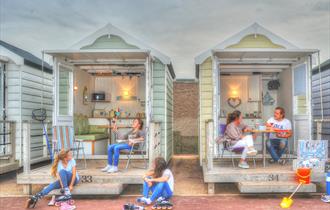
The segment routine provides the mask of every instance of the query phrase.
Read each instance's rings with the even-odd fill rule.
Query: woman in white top
[[[154,165],[152,170],[148,171],[143,177],[144,181],[143,190],[143,197],[137,199],[137,201],[149,205],[156,200],[166,200],[170,199],[173,195],[174,189],[174,178],[172,173],[170,169],[167,168],[167,164],[164,158],[160,157],[158,157],[154,160],[153,165]],[[149,196],[150,191],[152,192],[151,196]]]
[[[61,150],[57,156],[56,156],[53,164],[51,168],[51,175],[57,179],[56,181],[50,184],[46,187],[40,192],[39,192],[30,198],[27,203],[26,208],[30,208],[30,207],[34,208],[38,200],[47,195],[47,194],[55,189],[62,189],[64,190],[64,194],[65,200],[67,200],[71,199],[71,192],[74,186],[79,182],[79,178],[78,174],[76,170],[76,162],[73,158],[72,156],[72,152],[69,150]]]

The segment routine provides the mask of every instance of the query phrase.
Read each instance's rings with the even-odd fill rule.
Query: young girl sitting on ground
[[[143,203],[149,205],[156,200],[158,201],[167,200],[171,198],[173,194],[174,190],[174,178],[172,173],[170,169],[167,168],[167,164],[164,158],[160,157],[158,157],[154,160],[153,165],[153,169],[149,171],[144,175],[143,180],[144,178],[143,193],[143,197],[137,199],[138,202]],[[150,190],[152,193],[150,197],[149,195]]]
[[[67,200],[71,199],[71,192],[74,186],[79,182],[79,178],[78,174],[76,170],[76,161],[73,159],[71,150],[61,150],[55,158],[54,162],[51,168],[51,175],[57,179],[57,180],[46,187],[40,192],[31,197],[28,201],[26,207],[28,208],[32,207],[32,208],[36,205],[37,201],[45,196],[55,189],[64,189],[64,195],[63,200]],[[55,201],[50,201],[53,202]]]
[[[233,150],[239,148],[243,148],[241,159],[238,166],[243,169],[247,169],[250,167],[249,166],[246,161],[246,156],[249,155],[253,156],[257,154],[257,152],[254,148],[253,136],[251,135],[244,135],[243,131],[248,131],[247,127],[242,123],[243,119],[240,111],[236,110],[228,115],[227,120],[226,131],[225,129],[224,137],[217,141],[219,142],[223,141],[227,141],[227,142]]]

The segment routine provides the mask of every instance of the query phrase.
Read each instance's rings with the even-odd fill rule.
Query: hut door
[[[57,63],[55,74],[55,86],[56,90],[55,94],[54,125],[63,126],[73,126],[73,66],[64,64],[62,63]]]
[[[311,121],[310,98],[310,86],[309,81],[310,73],[308,69],[308,65],[306,61],[305,63],[301,63],[297,65],[293,66],[292,70],[293,86],[292,84],[293,90],[293,130],[293,134],[295,145],[297,144],[297,140],[304,139],[311,139]]]

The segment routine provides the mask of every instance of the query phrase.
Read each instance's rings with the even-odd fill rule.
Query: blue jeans
[[[120,149],[121,150],[130,150],[132,147],[130,145],[126,144],[113,144],[108,146],[108,165],[112,165],[117,167],[119,162]]]
[[[278,161],[281,157],[285,151],[287,147],[288,143],[288,140],[286,139],[268,139],[266,143],[267,150],[268,150],[270,154],[274,161]]]
[[[72,173],[65,170],[61,170],[60,172],[59,170],[59,174],[62,184],[63,184],[63,188],[67,188],[70,183],[71,183],[72,177]],[[60,182],[59,180],[56,181],[50,184],[46,187],[40,192],[43,197],[53,190],[62,188],[61,187]],[[77,184],[79,180],[76,177],[74,184],[75,185]]]
[[[147,182],[144,182],[143,189],[143,195],[146,199],[147,198],[149,197],[149,193],[151,190],[152,194],[150,198],[150,199],[152,202],[156,200],[157,198],[162,197],[168,199],[172,197],[173,193],[170,188],[168,183],[166,182],[160,182],[152,183],[154,184],[150,187],[149,187]]]

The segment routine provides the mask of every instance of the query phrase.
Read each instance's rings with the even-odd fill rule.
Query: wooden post
[[[9,139],[10,137],[11,147],[11,153],[12,151],[11,161],[9,162],[15,162],[16,160],[16,126],[15,122],[11,122],[9,123],[10,127],[10,135]]]
[[[212,170],[213,168],[213,162],[214,150],[214,146],[213,129],[213,122],[212,120],[208,120],[207,122],[206,120],[206,145],[207,163],[207,168],[208,170]]]
[[[317,140],[321,140],[322,136],[322,122],[320,121],[316,121],[316,126]]]
[[[30,169],[31,153],[30,147],[31,135],[30,136],[31,129],[31,125],[30,123],[25,121],[24,123],[23,121],[23,172],[27,174],[30,173]]]
[[[155,137],[154,135],[155,125],[152,121],[149,125],[149,136],[148,140],[149,142],[148,141],[149,149],[148,147],[149,151],[149,168],[152,164],[152,162],[154,158],[154,152],[153,150]]]
[[[161,138],[161,133],[160,128],[161,130],[160,123],[158,122],[152,122],[150,123],[149,138],[149,168],[152,164],[152,161],[157,157],[161,155],[161,149],[160,151],[161,142],[160,144]]]
[[[208,194],[213,195],[215,194],[215,183],[208,183]]]

